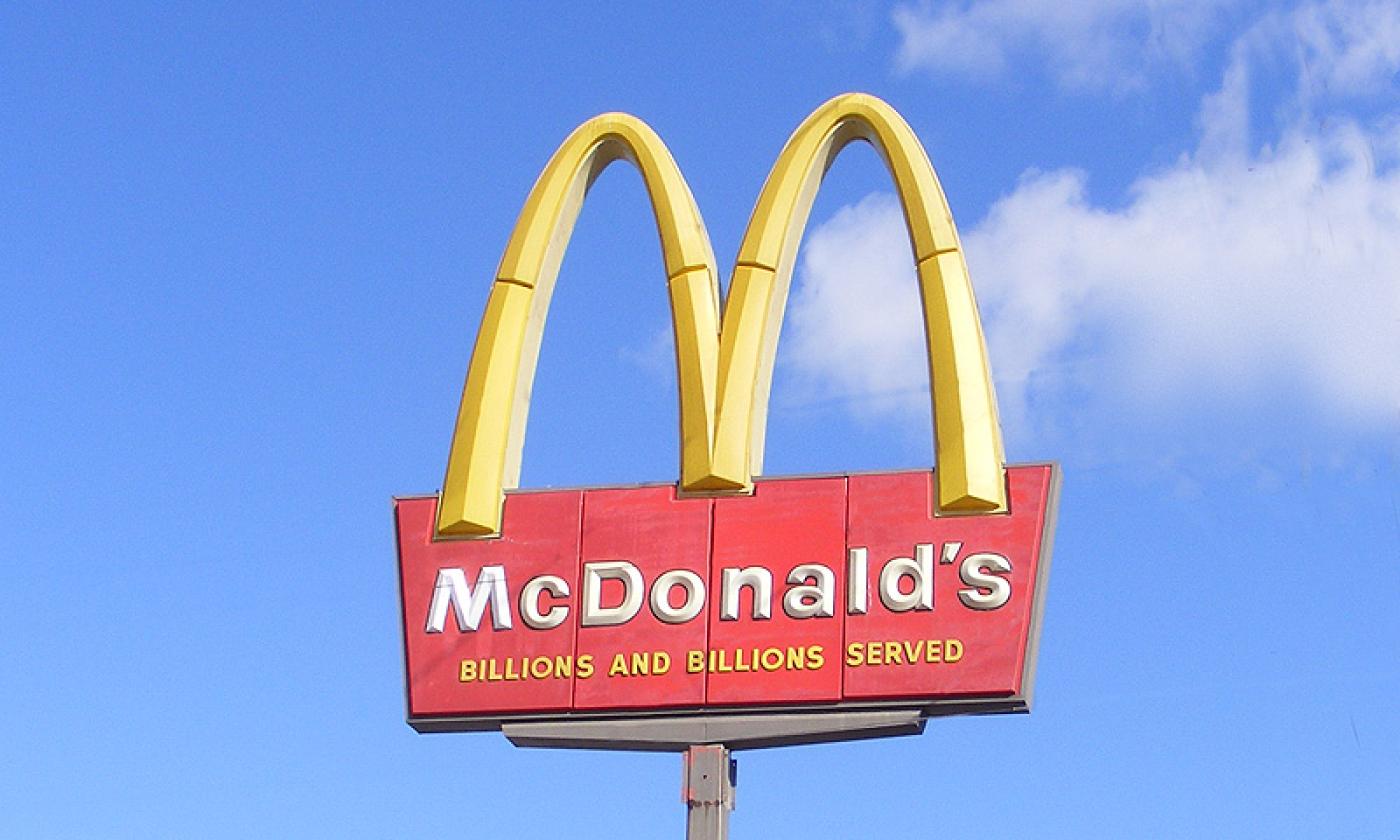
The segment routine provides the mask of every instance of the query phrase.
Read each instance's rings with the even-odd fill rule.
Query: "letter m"
[[[463,570],[459,568],[443,568],[438,571],[425,629],[428,634],[444,632],[449,606],[454,613],[460,632],[476,631],[489,603],[492,615],[492,625],[495,630],[511,629],[512,623],[504,567],[499,565],[481,567],[474,588],[468,583]]]

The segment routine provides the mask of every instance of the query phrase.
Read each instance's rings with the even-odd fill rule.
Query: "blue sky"
[[[436,490],[473,335],[497,260],[530,183],[568,130],[601,110],[630,110],[660,131],[689,179],[723,266],[729,263],[763,177],[789,132],[818,103],[841,90],[868,90],[898,107],[928,147],[964,238],[988,333],[1012,460],[1060,460],[1066,475],[1033,714],[936,722],[921,738],[743,753],[735,837],[1380,837],[1400,835],[1400,8],[1392,2],[990,2],[922,5],[807,3],[462,7],[157,6],[6,6],[0,13],[0,411],[0,570],[0,837],[656,837],[682,834],[677,757],[517,750],[497,735],[416,735],[404,724],[390,496]],[[774,383],[768,474],[930,465],[932,456],[908,261],[885,174],[869,149],[852,148],[829,173],[803,249]],[[537,379],[522,480],[529,486],[627,483],[676,477],[676,417],[662,266],[639,178],[618,166],[598,180],[563,266]]]

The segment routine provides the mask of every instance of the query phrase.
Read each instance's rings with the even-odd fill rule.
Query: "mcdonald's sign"
[[[758,197],[721,310],[716,259],[690,190],[665,145],[644,122],[623,113],[604,114],[580,125],[555,152],[528,196],[493,282],[471,359],[440,494],[395,499],[409,723],[421,731],[509,728],[535,723],[572,726],[631,719],[715,724],[758,713],[772,717],[898,710],[927,715],[1028,710],[1058,486],[1054,464],[1006,466],[979,315],[951,213],[927,154],[906,122],[886,102],[849,93],[822,104],[792,134]],[[869,141],[887,165],[903,207],[923,305],[934,422],[936,469],[791,478],[761,477],[770,375],[798,243],[822,178],[836,155],[853,140]],[[516,488],[534,366],[560,261],[589,186],[601,169],[622,158],[640,170],[658,225],[673,320],[680,403],[679,480],[676,484],[538,491]]]

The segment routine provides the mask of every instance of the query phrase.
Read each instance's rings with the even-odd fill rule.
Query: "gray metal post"
[[[735,804],[735,775],[737,762],[730,757],[729,750],[722,745],[691,745],[684,754],[682,796],[688,807],[686,840],[727,840],[729,815]]]

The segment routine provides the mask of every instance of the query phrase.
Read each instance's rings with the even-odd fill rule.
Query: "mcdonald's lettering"
[[[791,135],[759,194],[721,307],[716,260],[690,189],[661,139],[642,120],[609,113],[583,123],[557,149],[530,191],[495,275],[471,357],[440,494],[395,499],[409,720],[420,731],[494,728],[519,720],[583,723],[640,713],[652,718],[729,715],[747,709],[804,711],[915,707],[926,714],[1025,711],[1029,706],[1059,478],[1054,464],[1006,465],[983,335],[969,276],[943,190],[915,133],[889,105],[871,96],[847,93],[820,106]],[[762,476],[767,405],[777,341],[799,241],[820,182],[836,154],[857,139],[880,152],[902,204],[923,307],[934,422],[935,470],[790,478]],[[637,166],[652,204],[666,272],[679,386],[679,481],[675,484],[537,492],[516,487],[535,362],[561,257],[590,184],[601,169],[620,159]]]
[[[670,569],[647,583],[639,567],[625,560],[583,563],[579,623],[583,628],[628,624],[646,605],[657,620],[671,625],[697,620],[704,608],[707,591],[704,579],[688,569]],[[475,593],[462,568],[439,568],[432,593],[425,633],[444,633],[450,609],[459,632],[475,632],[488,609],[494,630],[510,630],[514,623],[506,569],[492,564],[477,572]],[[934,544],[923,543],[913,546],[912,557],[891,557],[874,577],[880,605],[891,613],[934,609],[933,566]],[[727,567],[720,570],[718,620],[771,619],[775,601],[773,572],[767,566],[757,565],[742,568]],[[838,612],[835,570],[817,562],[797,565],[778,586],[786,588],[778,600],[783,613],[794,619],[833,618]],[[962,559],[959,574],[966,587],[957,591],[958,599],[968,608],[979,610],[999,609],[1009,600],[1011,588],[1005,576],[1012,569],[1008,558],[995,553],[977,552]],[[519,590],[519,613],[526,628],[547,631],[565,622],[574,606],[568,581],[556,574],[543,574],[530,578]],[[850,598],[842,608],[847,614],[864,615],[870,608],[869,590],[864,581],[868,552],[864,547],[849,548]],[[604,606],[603,581],[617,581],[615,603]],[[745,611],[739,605],[747,588],[752,609]],[[943,554],[957,554],[959,543],[948,543]],[[541,609],[539,599],[544,594],[551,599],[548,609]],[[671,594],[678,589],[681,595],[678,601]]]

